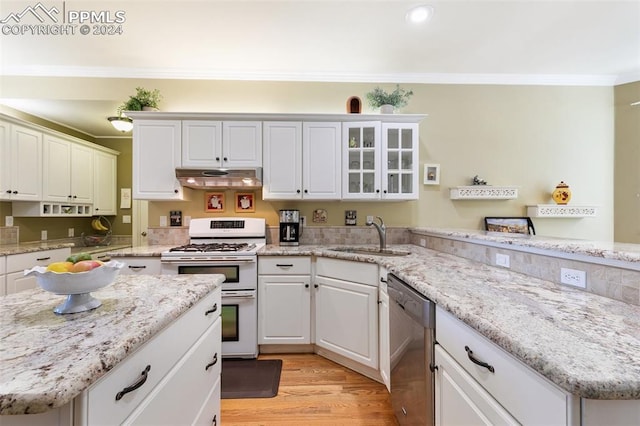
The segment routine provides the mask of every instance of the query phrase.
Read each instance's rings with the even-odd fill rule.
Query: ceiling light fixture
[[[113,125],[116,130],[123,132],[128,132],[132,130],[133,126],[133,121],[128,117],[122,115],[120,116],[116,116],[108,117],[108,121]]]
[[[429,20],[433,14],[434,10],[432,6],[426,5],[421,5],[413,8],[408,11],[405,18],[407,22],[416,24],[419,23],[423,23]]]

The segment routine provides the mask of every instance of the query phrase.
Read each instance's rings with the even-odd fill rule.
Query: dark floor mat
[[[228,399],[253,398],[268,398],[276,396],[278,392],[280,378],[282,366],[282,360],[257,360],[223,359],[222,363],[221,386],[221,399]]]

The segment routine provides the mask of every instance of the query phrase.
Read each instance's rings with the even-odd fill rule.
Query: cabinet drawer
[[[29,269],[35,266],[46,266],[52,262],[63,261],[70,255],[70,248],[62,248],[60,249],[46,250],[35,252],[26,253],[11,255],[7,255],[7,261],[6,268],[7,273],[16,272],[26,269]]]
[[[221,318],[219,318],[179,362],[162,382],[136,410],[124,424],[158,425],[162,424],[173,425],[184,425],[193,424],[211,391],[216,385],[220,377],[222,360],[221,347]]]
[[[378,287],[378,265],[370,263],[356,262],[327,258],[318,258],[316,266],[316,275],[329,277],[351,282],[355,282]]]
[[[161,274],[161,262],[159,257],[123,257],[121,258],[115,257],[111,259],[121,261],[127,265],[121,269],[121,274]]]
[[[436,315],[436,340],[463,368],[522,424],[540,424],[551,425],[566,424],[569,417],[569,404],[568,395],[546,379],[443,309],[437,306]],[[494,372],[472,362],[465,347],[469,348],[474,358],[493,366]]]
[[[121,362],[85,392],[86,402],[87,424],[121,424],[132,412],[150,393],[154,388],[169,372],[178,361],[214,322],[220,317],[221,303],[221,290],[218,288],[199,302],[192,308],[136,351]],[[116,395],[126,387],[130,386],[141,378],[141,374],[147,366],[150,366],[146,382],[139,388],[123,396],[120,400],[116,400]],[[215,308],[215,312],[204,314]]]
[[[263,256],[259,256],[258,261],[258,273],[262,275],[309,275],[311,272],[311,264],[310,257],[292,256],[273,256],[267,257]]]

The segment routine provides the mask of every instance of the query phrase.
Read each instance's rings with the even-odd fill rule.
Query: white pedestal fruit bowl
[[[72,273],[73,272],[59,272],[47,271],[47,267],[37,266],[24,272],[24,276],[35,275],[38,285],[44,290],[59,295],[67,295],[67,299],[61,304],[57,306],[53,309],[54,313],[61,314],[77,313],[94,309],[102,305],[101,301],[93,297],[90,292],[100,289],[114,282],[120,270],[126,264],[116,261],[109,261],[100,266],[89,271]]]

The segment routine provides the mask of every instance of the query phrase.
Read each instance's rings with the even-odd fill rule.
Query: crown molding
[[[331,82],[368,83],[402,83],[449,84],[510,85],[612,86],[626,82],[640,80],[640,73],[630,73],[623,76],[590,74],[509,74],[487,73],[482,74],[466,73],[388,73],[384,74],[370,73],[280,72],[205,70],[174,68],[170,69],[150,68],[88,67],[34,66],[24,67],[5,65],[2,69],[3,76],[52,77],[121,78],[160,79],[261,81]]]

